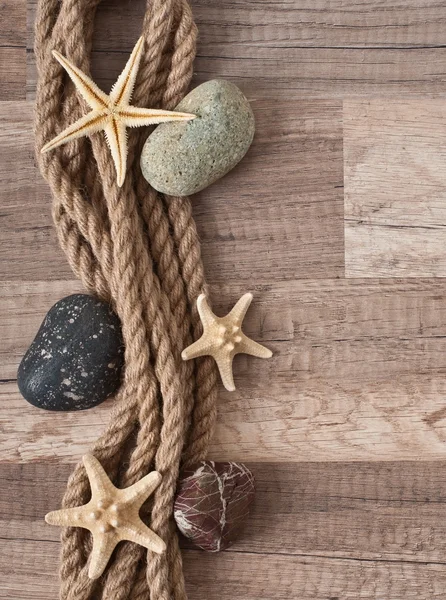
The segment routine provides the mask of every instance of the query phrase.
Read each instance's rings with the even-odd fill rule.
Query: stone
[[[30,404],[43,409],[57,411],[71,411],[87,409],[98,405],[119,389],[124,358],[124,350],[119,319],[107,304],[89,295],[75,294],[60,300],[48,312],[34,340],[20,363],[17,376],[19,389],[24,397]]]
[[[254,479],[253,475],[246,466],[240,463],[203,461],[196,465],[183,471],[180,477],[174,507],[174,517],[180,532],[197,547],[210,552],[217,552],[228,548],[237,538],[246,521],[255,496]]]
[[[232,83],[220,80],[212,80],[197,87],[179,103],[175,110],[195,114],[197,118],[187,122],[163,123],[149,136],[144,146],[141,157],[141,170],[146,179],[157,191],[174,196],[188,196],[205,188],[226,174],[241,160],[248,150],[253,140],[255,128],[254,116],[249,103],[239,88]]]

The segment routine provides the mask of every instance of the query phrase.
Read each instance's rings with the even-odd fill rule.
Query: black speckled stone
[[[53,306],[47,314],[33,342],[20,363],[17,376],[19,389],[26,400],[33,405],[43,409],[57,411],[71,411],[88,409],[99,404],[112,394],[119,388],[124,352],[119,318],[113,313],[108,305],[89,295],[75,294],[62,299]]]

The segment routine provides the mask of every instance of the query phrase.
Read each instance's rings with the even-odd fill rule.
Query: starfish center
[[[93,548],[88,573],[90,579],[96,579],[102,574],[116,545],[123,540],[131,541],[160,554],[166,551],[166,543],[143,523],[137,514],[140,510],[141,502],[152,494],[161,481],[161,474],[155,471],[151,473],[134,485],[124,489],[115,488],[98,460],[93,455],[85,455],[83,460],[91,488],[91,499],[86,505],[49,512],[44,519],[50,524],[68,527],[74,526],[88,529],[93,537]]]
[[[96,504],[89,516],[92,521],[97,521],[101,523],[100,528],[101,532],[106,533],[112,531],[120,526],[120,510],[117,503],[110,503],[101,499]]]
[[[217,338],[218,346],[223,347],[229,352],[232,352],[236,347],[242,340],[242,338],[240,335],[240,327],[236,325],[228,326],[221,324],[218,327],[218,336]]]

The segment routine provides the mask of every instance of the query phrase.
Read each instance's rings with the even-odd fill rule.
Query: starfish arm
[[[127,154],[127,139],[126,128],[124,124],[119,122],[116,118],[113,118],[105,127],[104,129],[115,166],[117,175],[117,183],[120,188],[123,184],[126,176]]]
[[[82,527],[88,529],[83,523],[82,512],[83,507],[76,508],[62,509],[50,512],[45,515],[45,520],[48,524],[57,526],[68,527]]]
[[[69,60],[58,52],[54,50],[53,53],[54,58],[58,61],[68,74],[79,92],[87,102],[91,108],[96,110],[105,108],[108,106],[109,100],[108,96],[84,73]]]
[[[101,111],[92,111],[68,127],[52,140],[42,147],[41,152],[44,153],[54,149],[68,142],[81,137],[87,136],[100,130],[105,126],[107,118],[105,112]]]
[[[141,108],[132,106],[126,106],[124,107],[120,107],[117,111],[121,120],[129,127],[136,127],[157,124],[164,122],[183,121],[192,120],[196,118],[193,114],[162,110]]]
[[[183,360],[188,360],[203,356],[209,355],[213,353],[214,345],[211,340],[205,334],[201,338],[183,350],[181,355]]]
[[[113,534],[101,534],[95,533],[93,537],[93,546],[90,559],[88,574],[90,579],[96,579],[102,575],[109,561],[118,540],[116,538]]]
[[[107,474],[98,460],[92,455],[86,455],[83,457],[83,461],[90,483],[92,493],[92,497],[97,497],[101,498],[113,496],[116,492],[116,488],[110,480]]]
[[[205,294],[200,294],[197,300],[197,309],[204,328],[209,325],[214,324],[217,318],[210,308]]]
[[[262,345],[247,337],[246,335],[242,334],[242,340],[238,348],[238,353],[243,353],[257,357],[262,358],[270,358],[272,355],[272,351]]]
[[[114,104],[123,106],[129,103],[132,95],[141,58],[144,46],[144,38],[140,36],[128,60],[124,69],[116,82],[113,86],[109,97]]]
[[[140,502],[141,505],[160,484],[162,478],[161,474],[156,471],[153,471],[130,487],[122,490],[122,498],[125,503],[129,502],[134,503]]]
[[[232,319],[239,324],[242,322],[251,303],[254,296],[250,293],[246,293],[241,297],[229,313],[228,317]]]
[[[140,545],[156,553],[161,554],[166,550],[166,546],[165,542],[139,519],[136,523],[130,523],[124,526],[120,530],[123,538]]]
[[[236,390],[232,370],[233,356],[230,355],[223,357],[214,357],[216,361],[220,374],[223,384],[226,390],[231,391]]]

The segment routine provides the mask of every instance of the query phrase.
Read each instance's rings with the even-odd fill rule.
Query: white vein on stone
[[[224,472],[217,468],[214,462],[206,461],[203,465],[182,481],[180,494],[175,503],[174,515],[178,526],[184,535],[206,550],[216,552],[220,551],[227,538],[239,525],[243,524],[249,513],[249,505],[246,501],[247,495],[253,491],[254,479],[251,472],[243,465],[236,463],[225,463]],[[205,539],[212,540],[214,547],[210,548],[211,544],[202,544]],[[243,506],[243,511],[238,513],[236,506]],[[228,513],[229,508],[231,517],[229,521]],[[197,489],[200,495],[197,498]]]

